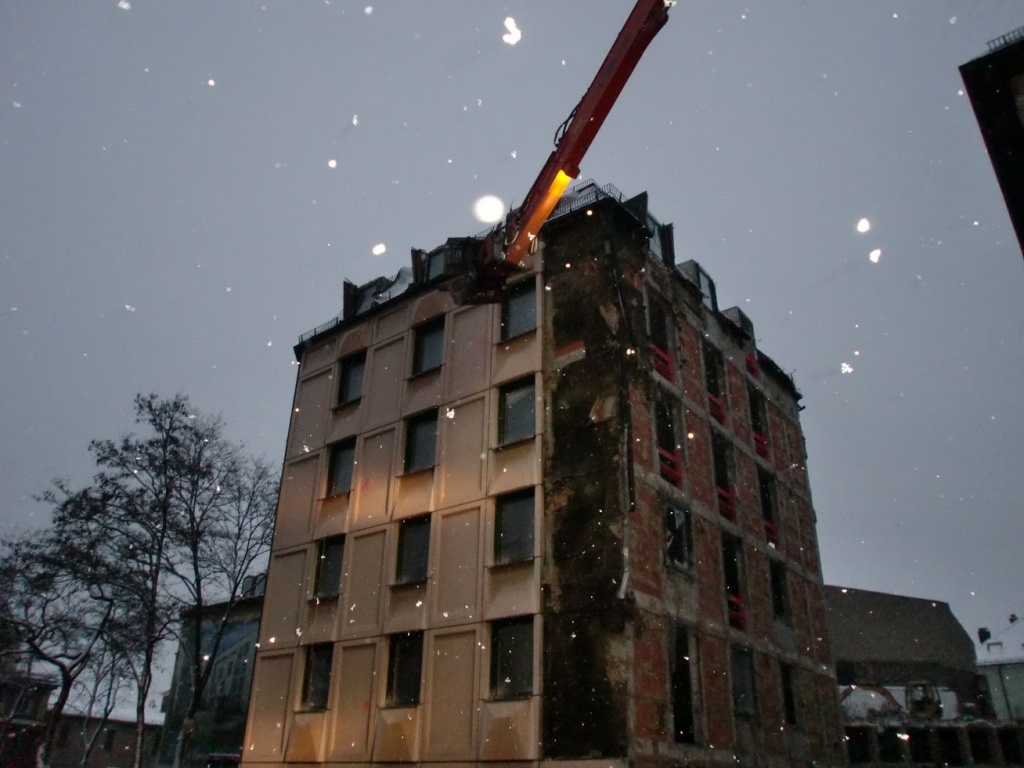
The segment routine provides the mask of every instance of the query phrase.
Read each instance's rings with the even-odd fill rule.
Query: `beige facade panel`
[[[287,450],[287,457],[292,457],[311,451],[316,451],[323,447],[331,415],[331,405],[334,394],[335,382],[333,368],[299,381]]]
[[[385,561],[385,530],[378,530],[368,533],[349,536],[346,541],[346,572],[343,577],[343,592],[341,598],[343,605],[341,636],[346,638],[374,636],[380,633],[380,591],[382,587],[382,571]]]
[[[366,349],[371,346],[372,340],[372,323],[363,323],[351,329],[342,336],[339,348],[339,357],[344,357]]]
[[[378,722],[372,759],[376,762],[403,762],[418,761],[420,757],[420,731],[421,707],[413,708],[381,709],[378,712]]]
[[[480,397],[444,411],[439,426],[441,433],[440,476],[440,500],[438,506],[442,508],[464,503],[481,498],[484,493],[484,470],[486,463],[485,439],[487,424],[486,419],[487,409],[486,398]]]
[[[540,331],[536,329],[509,341],[499,343],[494,346],[493,373],[492,384],[500,384],[521,377],[532,372],[540,370],[542,351],[540,340]]]
[[[354,501],[349,522],[350,530],[358,530],[387,522],[388,498],[394,472],[396,430],[392,428],[366,437],[362,441],[361,450],[357,452],[358,463],[353,474]]]
[[[393,421],[399,412],[407,367],[405,348],[405,337],[400,337],[390,342],[374,348],[368,358],[364,382],[371,384],[364,393],[360,407],[363,411],[363,427],[369,430]]]
[[[303,372],[312,372],[318,369],[332,364],[336,358],[336,346],[337,338],[335,337],[323,341],[308,349],[302,359]]]
[[[539,758],[539,700],[536,696],[525,700],[505,701],[483,701],[481,712],[481,739],[479,757],[481,761],[502,760],[535,760]]]
[[[434,509],[434,470],[430,469],[408,475],[400,476],[395,479],[394,507],[391,519],[396,520],[421,514]]]
[[[426,629],[426,623],[428,582],[420,582],[413,584],[393,585],[388,588],[384,631],[388,634]]]
[[[481,614],[480,604],[481,584],[481,512],[479,506],[466,509],[444,512],[435,515],[435,551],[430,622],[432,626],[442,626],[478,620]]]
[[[322,762],[324,758],[324,743],[326,735],[327,712],[296,712],[293,717],[293,721],[287,737],[286,760],[291,763],[302,762]]]
[[[491,451],[488,473],[488,494],[492,495],[501,494],[540,482],[540,447],[539,438]]]
[[[357,645],[335,645],[335,666],[334,673],[337,683],[332,686],[335,693],[333,729],[329,737],[328,761],[366,761],[370,760],[373,738],[375,687],[376,672],[378,661],[378,643],[373,642]]]
[[[276,551],[309,542],[311,531],[311,519],[314,494],[320,460],[319,454],[313,454],[309,458],[286,465],[282,479],[274,535],[273,550]]]
[[[271,561],[264,603],[260,640],[261,647],[267,648],[296,645],[298,640],[296,630],[301,625],[303,609],[306,602],[305,576],[307,571],[306,562],[307,550],[301,550],[287,554],[274,556]]]
[[[540,608],[540,585],[541,563],[540,559],[536,559],[518,564],[495,566],[486,569],[484,576],[484,619],[490,620],[538,613]]]
[[[320,599],[313,598],[308,601],[306,627],[301,638],[304,643],[316,643],[333,641],[338,635],[337,627],[340,611],[338,598]],[[310,559],[314,567],[317,557],[312,552]],[[310,583],[312,583],[313,573],[309,573]]]
[[[333,410],[325,440],[330,443],[354,436],[362,430],[363,416],[363,410],[358,407],[358,400],[356,404],[351,403]],[[340,364],[336,368],[340,373]]]
[[[247,761],[267,762],[283,760],[283,743],[286,718],[291,708],[291,680],[294,655],[290,653],[272,655],[264,653],[258,657],[252,683],[249,722],[244,754]]]
[[[479,305],[451,313],[448,321],[451,327],[448,336],[449,341],[445,353],[445,366],[447,370],[447,401],[452,402],[477,393],[487,388],[492,346],[492,327],[493,309],[486,305]]]
[[[426,295],[413,303],[411,324],[416,325],[450,311],[455,305],[449,292],[438,290]]]
[[[475,750],[478,708],[476,698],[478,683],[477,656],[478,636],[475,628],[455,632],[434,634],[427,650],[428,665],[426,695],[425,732],[422,759],[427,760],[471,760],[475,758]]]
[[[314,521],[313,539],[315,540],[343,533],[347,531],[347,518],[351,493],[344,493],[324,499],[316,505]]]
[[[413,414],[439,405],[442,401],[443,389],[442,385],[443,381],[442,375],[444,367],[425,373],[421,374],[406,380],[402,408],[402,416]],[[411,361],[408,368],[411,370]]]
[[[380,315],[376,319],[374,323],[374,343],[376,344],[389,339],[404,332],[409,324],[409,302],[404,302],[393,310]]]

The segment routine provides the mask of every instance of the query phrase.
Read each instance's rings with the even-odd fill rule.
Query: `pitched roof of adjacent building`
[[[842,587],[825,585],[826,620],[834,658],[838,662],[931,663],[962,671],[974,671],[974,642],[953,614],[948,604],[941,601]]]

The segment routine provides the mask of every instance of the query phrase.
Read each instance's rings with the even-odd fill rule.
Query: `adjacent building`
[[[1021,248],[1024,254],[1024,25],[988,43],[988,53],[961,66],[960,71],[980,128]]]
[[[1016,615],[1011,615],[1008,627],[992,635],[987,628],[978,630],[981,641],[977,663],[978,672],[984,676],[995,716],[1000,720],[1024,725],[1024,622]]]
[[[753,324],[738,307],[720,311],[711,275],[695,260],[676,265],[672,230],[648,213],[646,193],[629,200],[613,187],[584,183],[569,191],[537,239],[533,253],[495,304],[459,304],[477,241],[457,238],[430,252],[413,251],[411,268],[362,286],[346,285],[343,314],[300,338],[295,350],[299,365],[243,755],[244,765],[492,762],[594,766],[843,764],[844,758],[797,387],[756,344]]]

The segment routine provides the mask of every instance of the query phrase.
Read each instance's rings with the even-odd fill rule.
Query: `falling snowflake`
[[[483,223],[492,224],[500,221],[505,212],[505,205],[501,199],[493,195],[485,195],[476,200],[473,206],[473,213],[477,220]]]
[[[352,125],[354,126],[358,126],[359,122],[359,118],[357,114],[354,114],[352,118]]]
[[[956,23],[957,19],[957,17],[955,15],[950,17],[949,22],[951,25]]]
[[[22,103],[18,101],[13,101],[12,104],[15,109],[19,109],[22,107]]]
[[[268,347],[271,347],[272,345],[272,341],[268,341],[267,344]]]
[[[336,159],[333,158],[328,160],[327,164],[329,168],[333,169],[337,167],[337,163]]]
[[[364,9],[365,16],[366,15],[371,15],[373,12],[373,6],[367,5]]]
[[[211,87],[215,86],[216,84],[215,80],[213,78],[209,78],[207,82],[207,85]]]
[[[502,37],[502,40],[509,45],[515,45],[522,39],[522,33],[517,27],[514,18],[510,16],[504,20],[504,26],[507,31]]]
[[[517,155],[517,151],[516,150],[512,150],[510,154],[512,159],[516,159]]]
[[[866,218],[862,218],[857,222],[856,228],[859,233],[865,233],[869,231],[871,226],[870,221]]]
[[[130,312],[134,312],[136,311],[136,307],[131,305],[125,304],[127,305],[124,305],[126,310]]]
[[[846,362],[841,363],[841,374],[849,374],[854,371],[853,367]]]
[[[869,253],[869,258],[872,263],[878,263],[882,254],[881,249],[876,248]]]
[[[384,243],[379,243],[372,247],[372,254],[376,256],[382,256],[386,251],[386,247]]]
[[[118,4],[118,8],[126,11],[131,9],[131,3],[127,0],[119,0]]]
[[[454,419],[455,417],[455,409],[453,408],[448,408],[445,415],[449,419]]]

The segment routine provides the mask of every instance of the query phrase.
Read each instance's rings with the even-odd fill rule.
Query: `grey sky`
[[[46,515],[31,499],[55,475],[87,480],[89,438],[115,436],[130,427],[131,399],[136,391],[187,392],[201,408],[223,411],[233,436],[277,461],[282,456],[295,371],[290,350],[298,335],[339,312],[343,277],[360,282],[406,265],[410,246],[431,248],[449,237],[480,232],[470,206],[483,193],[518,203],[550,150],[553,131],[579,99],[633,3],[629,0],[459,1],[193,0],[71,3],[5,0],[0,12],[0,531],[36,523]],[[803,422],[827,582],[947,600],[967,627],[1002,626],[1011,610],[1022,614],[1020,543],[1024,541],[1021,383],[1024,378],[1024,266],[956,66],[985,52],[985,42],[1024,23],[1019,0],[764,0],[746,5],[725,0],[683,0],[645,57],[583,164],[583,174],[632,194],[648,189],[654,215],[675,223],[677,258],[700,260],[717,282],[722,307],[739,304],[754,321],[760,347],[794,376],[805,396]],[[524,37],[514,48],[501,41],[505,16],[514,16]]]

